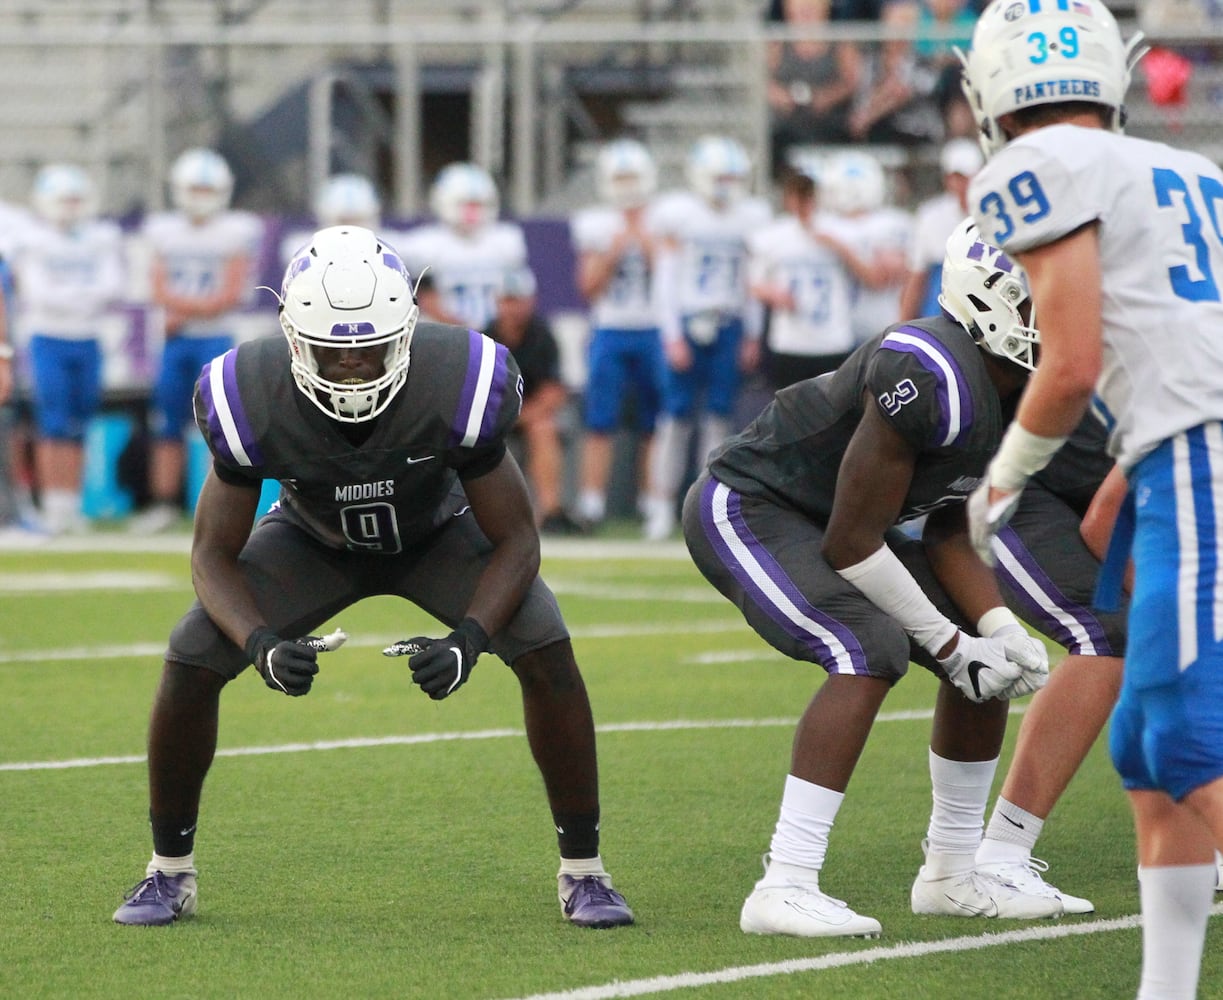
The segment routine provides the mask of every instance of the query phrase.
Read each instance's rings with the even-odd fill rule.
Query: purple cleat
[[[127,925],[148,926],[160,926],[169,925],[181,917],[191,916],[195,912],[197,899],[196,877],[194,873],[170,875],[156,870],[152,875],[144,879],[125,895],[125,901],[115,912],[113,918],[116,923]]]
[[[564,916],[575,925],[594,928],[606,928],[634,924],[634,915],[622,895],[612,888],[608,876],[589,875],[578,877],[562,874],[558,878],[558,888]]]

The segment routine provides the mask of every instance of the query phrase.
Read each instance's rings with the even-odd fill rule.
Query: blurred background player
[[[742,145],[732,138],[710,135],[696,140],[685,162],[689,188],[661,195],[651,214],[660,237],[655,270],[654,291],[666,361],[663,412],[651,461],[645,508],[645,536],[652,540],[666,539],[675,531],[677,497],[688,469],[692,436],[699,422],[697,465],[728,435],[741,383],[741,371],[754,369],[759,358],[763,308],[748,292],[747,237],[769,222],[772,214],[766,201],[749,195],[751,163]]]
[[[653,263],[658,241],[649,221],[649,204],[658,184],[655,160],[642,144],[629,138],[612,141],[600,150],[596,165],[596,181],[601,204],[577,211],[571,221],[572,238],[577,254],[577,289],[590,304],[591,337],[584,413],[585,431],[577,515],[588,525],[596,525],[606,517],[608,483],[613,459],[613,437],[629,404],[638,438],[639,494],[644,488],[645,473],[662,398],[664,361],[652,288]]]
[[[855,342],[861,343],[900,318],[900,298],[907,276],[907,256],[912,237],[913,219],[910,213],[889,203],[887,177],[879,159],[869,152],[848,150],[834,154],[826,160],[820,172],[820,227],[851,248],[866,266],[856,271],[851,314]]]
[[[904,320],[937,313],[941,270],[947,240],[958,224],[969,214],[967,195],[969,182],[983,164],[983,155],[977,141],[966,138],[957,138],[947,141],[940,153],[940,169],[944,191],[918,204],[916,212],[908,262],[909,273],[901,295],[899,319]]]
[[[496,307],[496,295],[504,273],[527,264],[527,248],[524,232],[518,224],[498,220],[499,193],[490,173],[474,163],[460,162],[443,167],[430,189],[430,206],[438,221],[411,228],[397,238],[399,251],[414,275],[426,274],[427,280],[418,291],[422,313],[435,320],[481,331],[492,321]]]
[[[18,319],[28,338],[32,402],[36,430],[35,465],[41,527],[51,534],[83,531],[88,525],[81,508],[85,432],[89,422],[101,406],[103,358],[100,326],[103,313],[121,298],[124,288],[124,253],[120,229],[113,221],[98,219],[95,185],[83,168],[69,164],[45,165],[35,177],[31,200],[37,219],[21,231],[13,259]]]
[[[147,218],[143,232],[151,257],[151,301],[165,313],[165,343],[151,401],[151,448],[149,478],[151,507],[131,520],[131,530],[141,533],[161,531],[177,523],[181,516],[185,453],[184,434],[192,429],[191,393],[202,366],[234,345],[236,314],[253,292],[253,267],[263,234],[262,222],[250,213],[229,209],[235,180],[225,159],[214,150],[198,148],[185,151],[175,161],[169,174],[173,211],[156,213]]]
[[[837,368],[855,347],[850,314],[852,286],[851,267],[856,265],[844,247],[817,228],[817,184],[807,172],[791,171],[784,176],[781,185],[782,215],[747,237],[750,250],[749,271],[752,294],[771,310],[762,366],[771,392]]]
[[[579,534],[583,529],[563,508],[564,461],[560,424],[569,393],[561,378],[559,348],[554,334],[546,319],[536,309],[536,279],[530,268],[522,267],[504,273],[497,295],[495,319],[484,332],[495,341],[507,347],[518,364],[523,381],[521,409],[513,433],[519,437],[524,454],[524,471],[529,482],[538,527],[543,534]]]
[[[296,229],[288,233],[281,242],[280,253],[281,264],[286,266],[300,248],[308,244],[316,229],[340,225],[354,225],[382,233],[381,200],[372,182],[365,176],[354,173],[341,173],[329,177],[322,186],[313,204],[313,212],[317,226],[312,229]]]

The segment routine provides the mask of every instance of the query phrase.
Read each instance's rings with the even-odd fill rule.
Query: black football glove
[[[284,640],[270,628],[262,627],[254,630],[245,643],[245,653],[269,687],[290,696],[299,696],[307,694],[318,671],[317,656],[319,652],[335,650],[346,641],[348,635],[339,629],[325,637],[307,636],[294,640]]]
[[[383,656],[397,656],[408,655],[413,682],[417,684],[434,700],[442,700],[465,683],[478,656],[488,647],[488,636],[480,625],[472,618],[465,618],[445,639],[419,637],[399,641],[383,650]]]

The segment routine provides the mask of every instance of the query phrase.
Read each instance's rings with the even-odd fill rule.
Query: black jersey
[[[1033,476],[1033,480],[1039,483],[1064,502],[1081,517],[1085,514],[1094,495],[1115,463],[1106,451],[1108,432],[1099,419],[1089,410],[1072,433],[1047,466]]]
[[[504,455],[506,437],[521,409],[522,384],[517,365],[505,347],[474,331],[424,322],[414,330],[408,379],[384,412],[361,427],[369,435],[356,445],[345,432],[353,427],[328,417],[300,391],[291,373],[288,346],[282,338],[265,338],[244,344],[211,361],[203,370],[195,391],[195,418],[212,452],[217,473],[228,482],[256,482],[269,478],[281,481],[281,507],[287,516],[325,545],[392,555],[427,535],[456,512],[450,496],[456,477],[471,478],[492,470]]]
[[[726,442],[712,457],[708,467],[715,478],[740,493],[782,503],[824,524],[831,513],[839,468],[849,442],[863,414],[865,392],[882,415],[919,454],[899,518],[907,521],[942,506],[962,501],[978,485],[1001,438],[1007,419],[979,348],[961,326],[941,315],[895,326],[860,346],[836,371],[785,388],[748,428]]]

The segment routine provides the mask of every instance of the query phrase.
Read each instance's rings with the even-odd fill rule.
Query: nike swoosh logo
[[[974,692],[978,699],[981,698],[981,692],[978,677],[981,671],[988,666],[980,661],[972,661],[966,667]]]
[[[456,649],[452,647],[450,650],[456,661],[456,676],[454,681],[447,689],[447,694],[453,691],[460,682],[462,678],[462,664],[463,662],[461,653]]]
[[[980,907],[965,903],[956,899],[949,895],[945,896],[953,905],[969,914],[989,918],[996,918],[998,915],[998,909],[996,901],[991,899],[988,906],[984,907]]]
[[[1023,822],[1017,822],[1005,814],[1000,812],[999,815],[1006,821],[1019,829],[1025,829]]]
[[[406,464],[412,465],[431,460],[436,457],[433,455],[428,455],[414,458],[410,457],[405,459]]]

